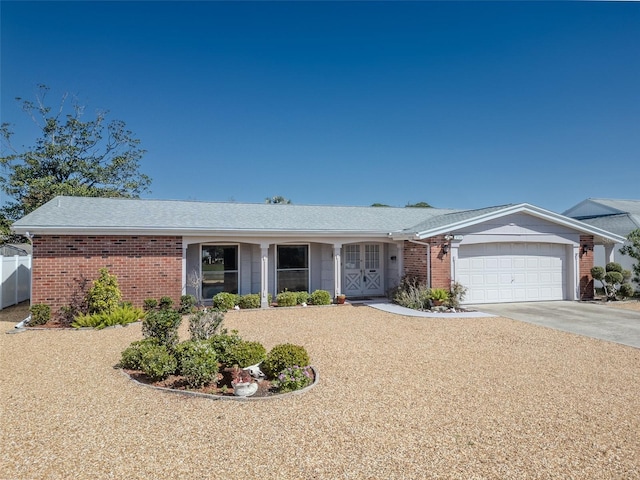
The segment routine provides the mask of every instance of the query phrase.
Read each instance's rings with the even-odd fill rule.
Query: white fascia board
[[[615,234],[545,209],[524,203],[506,207],[503,209],[499,210],[458,222],[456,222],[429,230],[418,232],[412,234],[394,235],[393,238],[398,240],[403,239],[424,239],[439,235],[450,233],[467,227],[472,226],[491,220],[512,214],[524,212],[549,221],[555,223],[572,228],[582,233],[589,234],[599,237],[606,243],[624,243],[625,239]]]

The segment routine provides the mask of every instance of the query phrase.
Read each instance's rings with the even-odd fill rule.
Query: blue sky
[[[75,93],[90,117],[96,109],[109,109],[110,118],[124,120],[147,151],[140,169],[154,180],[147,198],[261,202],[268,196],[283,195],[298,204],[368,205],[378,202],[396,206],[422,201],[444,208],[471,208],[525,202],[560,212],[588,197],[640,198],[640,4],[629,2],[236,2],[1,2],[1,121],[14,123],[17,143],[32,144],[38,132],[13,98],[33,98],[39,82],[51,86],[50,101],[56,105],[64,92]]]

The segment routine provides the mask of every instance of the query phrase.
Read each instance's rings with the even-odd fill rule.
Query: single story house
[[[168,295],[178,301],[182,293],[199,294],[207,301],[219,291],[260,294],[263,307],[268,306],[268,296],[283,291],[327,289],[332,296],[342,293],[352,298],[383,296],[406,275],[416,276],[432,287],[447,288],[455,281],[468,288],[466,303],[482,303],[593,298],[592,266],[594,245],[612,246],[624,242],[624,238],[589,224],[528,204],[503,205],[474,210],[413,208],[224,203],[59,196],[13,224],[13,230],[32,239],[33,249],[32,303],[46,303],[55,309],[67,304],[82,277],[94,279],[102,266],[117,275],[124,299],[140,306],[145,299]]]
[[[640,200],[626,199],[605,199],[589,198],[566,210],[563,215],[577,219],[592,226],[603,229],[626,238],[633,230],[640,229]],[[604,266],[609,262],[616,262],[621,264],[623,268],[630,270],[635,261],[632,257],[619,253],[619,245],[604,244],[596,246],[594,261],[596,265]],[[626,240],[625,245],[631,244]],[[640,285],[636,285],[637,289]]]

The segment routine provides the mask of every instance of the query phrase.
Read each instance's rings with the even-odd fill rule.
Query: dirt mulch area
[[[0,477],[10,479],[206,478],[317,479],[496,479],[640,478],[640,350],[502,318],[424,318],[395,315],[363,306],[347,306],[229,312],[224,326],[239,330],[244,339],[261,341],[267,349],[284,342],[305,345],[320,375],[320,384],[305,394],[262,402],[228,402],[171,394],[139,386],[113,368],[128,343],[141,338],[141,324],[102,330],[29,331],[12,335],[0,334],[0,403],[2,410],[0,449]],[[180,329],[186,339],[187,324]]]
[[[611,308],[623,309],[628,310],[636,311],[640,311],[640,300],[627,300],[623,301],[618,301],[606,302],[605,305]]]

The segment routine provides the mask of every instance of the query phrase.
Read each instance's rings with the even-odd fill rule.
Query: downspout
[[[30,307],[32,304],[31,300],[32,294],[32,281],[33,259],[33,236],[27,231],[24,235],[27,239],[31,245],[31,249],[30,274],[30,280],[29,278],[30,286],[29,284],[30,293],[29,291],[30,296],[29,301],[30,299]],[[14,326],[14,328],[19,329],[23,329],[28,323],[31,319],[31,315],[28,315],[27,317]]]
[[[431,287],[431,244],[415,240],[409,239],[408,241],[412,243],[427,246],[427,285],[430,289]]]

